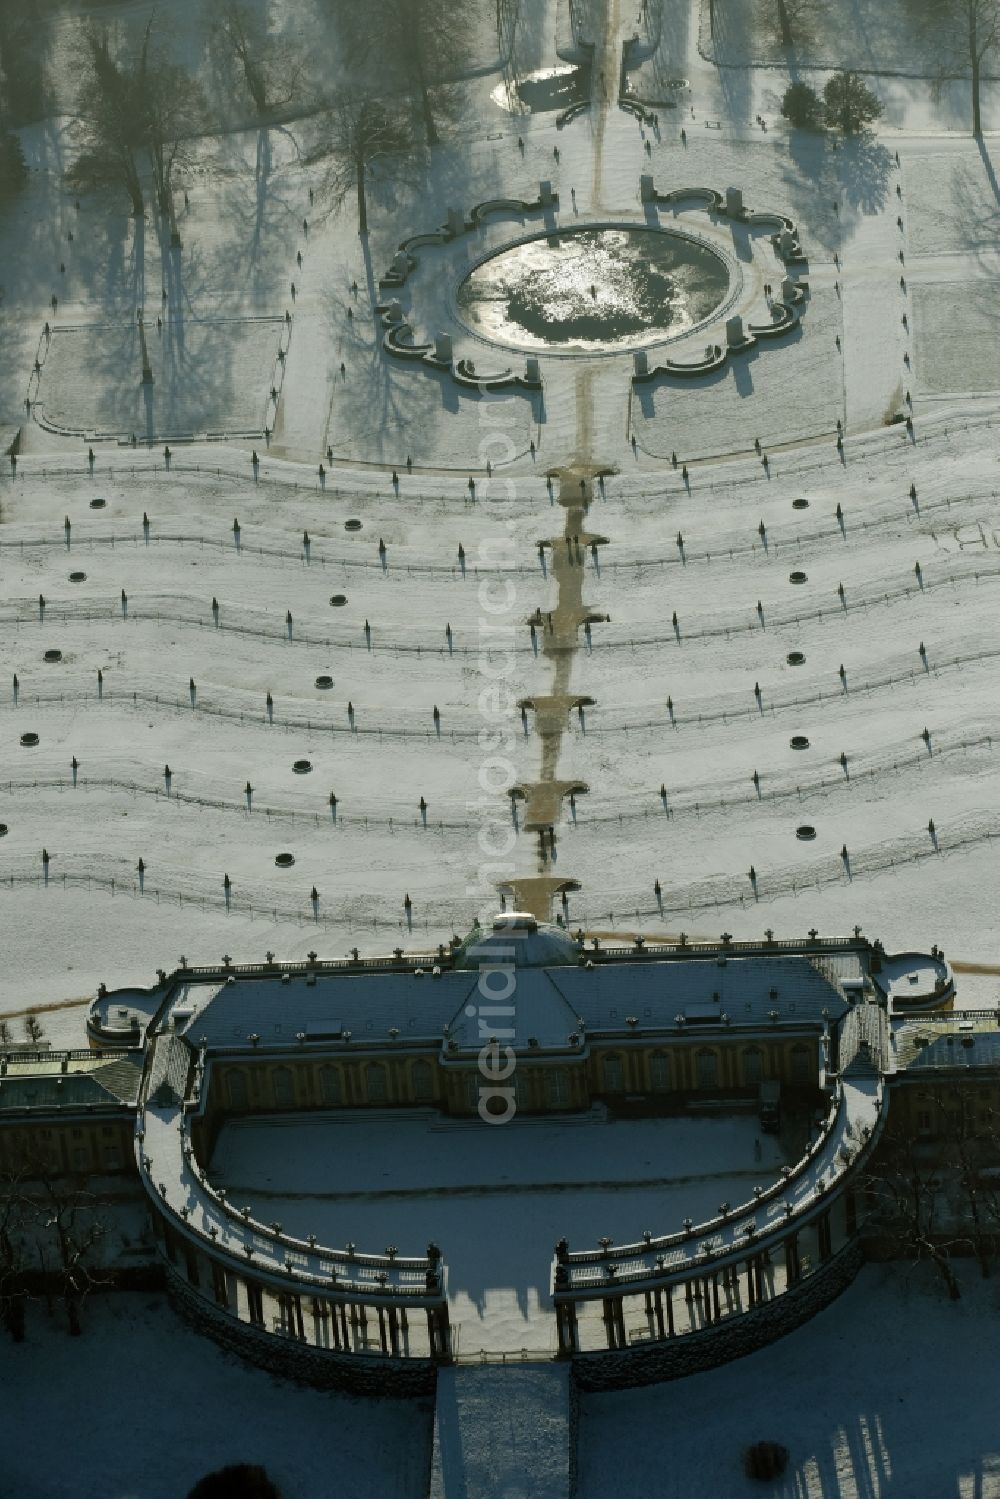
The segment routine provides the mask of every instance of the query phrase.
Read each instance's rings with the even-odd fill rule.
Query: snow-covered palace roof
[[[868,975],[868,944],[856,939],[784,943],[585,949],[582,939],[525,917],[507,918],[488,935],[478,930],[438,962],[389,957],[381,964],[306,965],[293,972],[274,965],[240,974],[193,975],[175,986],[163,1020],[193,1045],[217,1051],[259,1045],[268,1049],[300,1045],[303,1041],[384,1044],[394,1032],[407,1041],[426,1040],[456,1059],[480,1048],[494,1029],[516,1050],[572,1051],[601,1034],[783,1023],[802,1026],[838,1019],[849,1006],[846,988],[859,990]]]

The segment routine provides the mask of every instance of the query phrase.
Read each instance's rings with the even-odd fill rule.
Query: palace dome
[[[560,926],[539,922],[531,913],[514,912],[497,915],[490,932],[475,927],[456,951],[454,966],[458,969],[472,970],[487,964],[506,965],[513,964],[518,967],[546,967],[577,964],[581,949],[575,940]]]

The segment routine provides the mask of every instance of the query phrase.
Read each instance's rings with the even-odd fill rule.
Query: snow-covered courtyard
[[[421,1253],[429,1240],[441,1244],[449,1266],[449,1300],[458,1352],[550,1351],[555,1325],[547,1314],[552,1245],[565,1236],[573,1249],[592,1246],[611,1231],[620,1242],[636,1241],[645,1229],[708,1219],[723,1201],[746,1202],[755,1185],[769,1186],[786,1160],[774,1136],[761,1136],[754,1114],[614,1120],[601,1109],[563,1119],[520,1117],[501,1129],[484,1129],[478,1121],[444,1118],[435,1111],[344,1111],[336,1114],[233,1120],[224,1125],[213,1156],[210,1178],[262,1221],[280,1220],[286,1231],[304,1239],[311,1232],[326,1244],[397,1245],[402,1255]]]

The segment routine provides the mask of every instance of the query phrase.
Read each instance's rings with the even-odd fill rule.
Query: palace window
[[[420,1101],[427,1101],[433,1099],[433,1075],[431,1065],[423,1060],[413,1063],[410,1075],[414,1099]]]
[[[385,1068],[380,1064],[372,1064],[366,1068],[366,1089],[368,1101],[375,1103],[385,1101],[387,1096],[387,1081]]]
[[[241,1071],[234,1071],[226,1073],[226,1093],[229,1107],[233,1109],[242,1109],[247,1106],[248,1098],[247,1079],[245,1073]]]
[[[252,1324],[259,1326],[264,1326],[263,1289],[258,1283],[248,1281],[246,1284],[247,1304],[249,1319]]]
[[[212,1260],[211,1265],[214,1297],[217,1304],[228,1309],[229,1299],[225,1270],[222,1265]]]
[[[790,1061],[791,1077],[792,1083],[805,1084],[812,1080],[813,1067],[809,1049],[803,1045],[797,1045],[792,1048]]]
[[[274,1102],[278,1107],[294,1105],[295,1099],[294,1081],[291,1069],[284,1067],[274,1069],[272,1076],[272,1083]]]
[[[622,1058],[617,1054],[606,1055],[603,1061],[603,1070],[605,1090],[610,1093],[619,1093],[624,1091],[624,1076]]]
[[[744,1084],[750,1086],[759,1083],[763,1076],[763,1054],[760,1048],[756,1047],[746,1048],[742,1053],[742,1072]]]
[[[713,1089],[718,1086],[718,1060],[715,1052],[707,1050],[697,1052],[696,1064],[698,1088]]]
[[[671,1086],[670,1067],[669,1058],[665,1052],[659,1051],[653,1053],[650,1059],[650,1076],[652,1091],[661,1093],[669,1091]]]
[[[565,1069],[559,1069],[546,1072],[546,1100],[549,1105],[555,1107],[565,1106],[569,1100],[568,1078]]]
[[[320,1068],[319,1075],[321,1100],[324,1104],[335,1105],[342,1104],[343,1098],[340,1073],[334,1066],[326,1065]]]

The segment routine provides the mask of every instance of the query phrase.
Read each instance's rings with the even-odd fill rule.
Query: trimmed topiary
[[[764,1482],[774,1480],[783,1474],[787,1466],[789,1458],[789,1450],[778,1442],[764,1440],[755,1443],[745,1450],[743,1456],[743,1464],[745,1475],[749,1478]]]
[[[247,1464],[234,1464],[209,1474],[197,1483],[188,1495],[188,1499],[281,1499],[279,1490],[268,1477],[263,1467]]]

